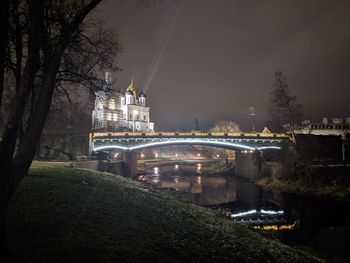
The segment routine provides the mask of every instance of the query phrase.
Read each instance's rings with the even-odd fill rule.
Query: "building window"
[[[139,115],[136,115],[136,119],[138,120],[139,119]]]
[[[106,113],[106,117],[108,121],[112,120],[112,114],[110,113]]]
[[[147,121],[146,120],[146,115],[143,115],[143,120]]]
[[[129,119],[132,119],[132,114],[130,114],[129,117]]]
[[[117,121],[118,119],[118,117],[116,113],[114,113],[113,116],[113,121]]]
[[[109,109],[114,110],[115,108],[115,100],[113,99],[112,98],[109,102]]]

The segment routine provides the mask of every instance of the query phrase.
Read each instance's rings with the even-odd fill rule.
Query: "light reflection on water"
[[[197,172],[201,172],[202,168],[202,164],[200,163],[198,163],[197,166]]]
[[[203,166],[200,162],[191,166],[181,166],[178,164],[171,166],[155,167],[150,170],[148,174],[142,176],[142,180],[152,184],[159,188],[163,188],[174,189],[178,191],[178,194],[184,197],[190,201],[200,205],[214,205],[236,201],[234,187],[232,187],[233,181],[228,177],[226,178],[218,176],[203,176],[201,171]]]
[[[180,176],[174,176],[174,181],[177,185],[178,184],[180,180]]]
[[[159,167],[154,167],[153,170],[154,170],[154,174],[157,175],[159,174]]]
[[[348,201],[341,202],[329,199],[282,193],[275,191],[265,191],[255,184],[246,180],[238,178],[232,175],[227,176],[203,174],[202,169],[205,164],[181,165],[176,164],[171,166],[154,167],[141,179],[160,188],[175,189],[176,194],[192,202],[200,205],[214,207],[234,220],[252,224],[254,228],[263,231],[276,232],[277,237],[282,241],[316,247],[322,253],[339,256],[350,260],[349,252],[346,240],[350,240],[349,222],[350,214],[350,205]]]

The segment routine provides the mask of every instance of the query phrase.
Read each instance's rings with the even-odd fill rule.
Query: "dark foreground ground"
[[[298,250],[265,238],[241,225],[217,216],[210,210],[180,201],[169,193],[160,191],[146,185],[111,174],[71,168],[37,168],[31,170],[30,176],[26,177],[10,204],[9,223],[9,240],[11,251],[18,262],[320,262],[317,258]]]

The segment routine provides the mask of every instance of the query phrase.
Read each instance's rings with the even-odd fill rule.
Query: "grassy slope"
[[[208,261],[221,262],[302,262],[314,261],[304,253],[276,242],[266,239],[242,226],[216,216],[210,210],[180,201],[168,193],[159,191],[143,184],[110,174],[70,168],[44,168],[32,170],[30,175],[23,182],[10,204],[9,223],[9,238],[12,250],[21,262],[188,262],[204,262]]]

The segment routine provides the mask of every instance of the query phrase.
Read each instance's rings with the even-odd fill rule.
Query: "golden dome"
[[[132,93],[134,94],[132,95],[136,95],[137,94],[137,90],[135,85],[134,84],[133,79],[131,79],[131,83],[130,84],[126,90],[126,92],[128,91]]]

